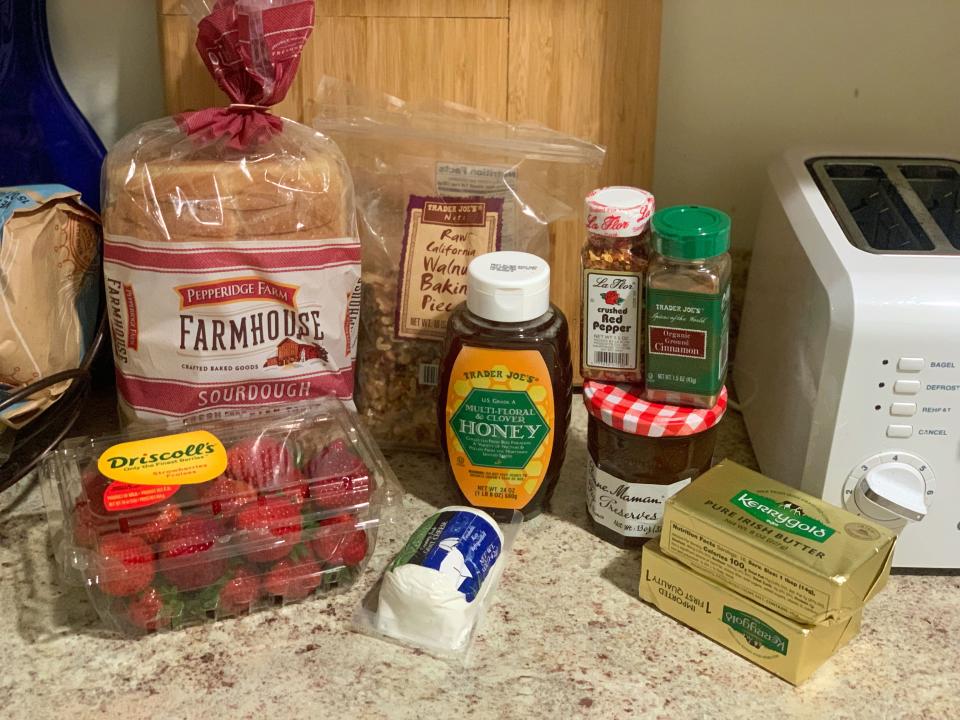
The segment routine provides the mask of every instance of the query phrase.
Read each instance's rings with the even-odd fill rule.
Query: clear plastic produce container
[[[132,634],[183,627],[326,594],[353,585],[373,552],[383,509],[400,499],[395,477],[374,443],[339,401],[326,399],[254,417],[189,423],[107,437],[69,439],[45,459],[42,476],[54,545],[66,582],[82,582],[103,621],[119,631]]]

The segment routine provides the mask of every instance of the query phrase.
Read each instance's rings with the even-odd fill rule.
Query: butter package
[[[681,563],[665,556],[656,541],[649,541],[643,548],[639,597],[664,613],[793,684],[800,684],[858,632],[861,619],[861,610],[855,611],[844,620],[824,625],[803,624],[782,616],[700,575]]]
[[[661,543],[664,553],[739,593],[787,617],[803,623],[814,624],[844,620],[854,614],[887,583],[896,535],[886,528],[729,461],[723,461],[666,502]]]

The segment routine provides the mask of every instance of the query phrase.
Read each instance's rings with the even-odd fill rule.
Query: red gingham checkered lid
[[[614,384],[585,380],[583,388],[584,402],[590,414],[613,428],[632,434],[654,437],[673,437],[693,435],[715,426],[723,416],[727,405],[727,389],[723,387],[715,405],[708,409],[684,407],[647,401],[640,397],[640,386],[625,384]]]

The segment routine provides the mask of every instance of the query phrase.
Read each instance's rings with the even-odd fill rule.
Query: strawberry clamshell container
[[[46,457],[40,473],[53,543],[64,582],[83,585],[103,622],[126,635],[173,629],[326,595],[354,585],[375,548],[378,528],[386,512],[401,499],[399,484],[376,445],[340,400],[325,398],[306,404],[244,417],[201,422],[194,420],[105,437],[68,439]]]

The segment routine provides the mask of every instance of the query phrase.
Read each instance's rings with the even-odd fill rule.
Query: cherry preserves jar
[[[661,404],[641,399],[641,387],[586,380],[582,391],[588,414],[588,462],[586,503],[592,529],[598,536],[620,547],[633,548],[660,534],[664,502],[710,467],[714,452],[717,428],[727,406],[727,391],[722,389],[715,405],[710,408],[692,408]]]

